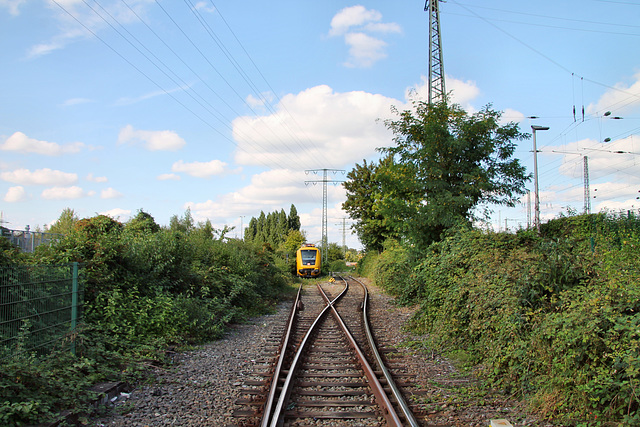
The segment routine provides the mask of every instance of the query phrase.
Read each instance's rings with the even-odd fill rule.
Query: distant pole
[[[243,225],[243,221],[244,215],[241,215],[240,217],[241,221],[240,236],[240,240],[244,241]]]
[[[530,228],[531,226],[531,191],[529,190],[527,190],[527,228]]]
[[[533,141],[534,163],[534,175],[535,189],[534,204],[535,214],[534,221],[536,228],[537,232],[540,233],[540,217],[539,194],[538,172],[537,159],[537,152],[536,135],[536,131],[540,131],[549,130],[549,127],[535,125],[531,125],[533,133]]]

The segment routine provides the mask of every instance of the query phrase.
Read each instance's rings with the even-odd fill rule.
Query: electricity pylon
[[[446,96],[445,85],[445,79],[441,37],[439,9],[438,4],[440,0],[426,0],[424,10],[429,13],[429,61],[428,68],[428,105],[440,101],[444,101]]]
[[[329,169],[321,169],[305,170],[305,173],[308,174],[312,171],[315,175],[319,172],[323,172],[323,180],[317,180],[305,181],[305,184],[323,182],[323,200],[322,223],[322,259],[323,263],[327,261],[328,238],[327,235],[327,182],[339,183],[344,181],[329,180],[327,177],[327,173],[330,171],[334,173],[340,172],[345,173],[345,170]]]

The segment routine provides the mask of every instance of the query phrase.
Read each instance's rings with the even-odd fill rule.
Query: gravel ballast
[[[254,373],[264,354],[263,347],[271,333],[279,333],[276,328],[282,328],[290,312],[290,303],[281,303],[274,314],[257,317],[244,324],[232,325],[222,339],[176,355],[175,366],[154,369],[155,382],[151,385],[142,385],[131,392],[121,394],[104,416],[93,420],[91,426],[223,426],[236,424],[238,420],[233,420],[234,403],[245,385],[244,381]],[[442,402],[433,404],[432,418],[425,425],[486,426],[492,418],[505,418],[519,426],[547,426],[520,412],[516,403],[500,396],[489,397],[485,394],[474,397],[470,396],[469,386],[474,380],[459,373],[451,362],[427,352],[402,348],[398,351],[414,352],[411,357],[418,361],[416,377],[430,377],[421,379],[433,390],[433,397],[442,396]],[[413,313],[413,309],[395,306],[391,298],[374,286],[370,286],[372,307],[385,310],[388,314],[384,327],[385,341],[400,343],[417,338],[403,330],[403,326]],[[465,384],[463,396],[456,396],[456,383]]]

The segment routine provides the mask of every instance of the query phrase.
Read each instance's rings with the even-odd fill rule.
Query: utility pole
[[[445,85],[445,79],[441,37],[439,9],[438,5],[440,0],[426,0],[424,10],[429,13],[429,39],[428,80],[428,105],[440,101],[444,101],[446,96]]]
[[[549,127],[536,125],[531,125],[533,136],[534,167],[535,202],[534,209],[535,215],[534,220],[535,226],[539,235],[540,232],[540,217],[539,194],[538,176],[537,157],[536,131],[542,131],[549,130]]]
[[[531,228],[531,191],[529,190],[527,190],[527,228]]]
[[[345,173],[345,170],[331,169],[322,168],[324,169],[319,169],[305,170],[306,175],[312,172],[316,174],[322,171],[323,175],[323,180],[315,180],[305,181],[305,184],[313,183],[314,185],[319,182],[323,183],[323,199],[322,222],[322,261],[326,263],[327,259],[328,240],[327,233],[327,182],[335,183],[339,183],[344,181],[330,180],[326,177],[329,171],[335,173],[340,172]]]

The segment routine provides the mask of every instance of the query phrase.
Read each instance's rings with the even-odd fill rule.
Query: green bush
[[[107,380],[135,380],[144,364],[150,359],[162,362],[168,345],[194,344],[203,343],[220,337],[229,323],[272,310],[275,304],[289,289],[290,275],[280,269],[274,261],[274,252],[237,240],[223,240],[224,231],[218,239],[209,223],[164,229],[158,226],[150,215],[141,211],[130,223],[124,224],[102,215],[77,221],[72,232],[51,246],[40,246],[33,255],[21,254],[9,245],[0,246],[0,263],[59,264],[79,261],[84,284],[84,329],[69,339],[76,343],[76,357],[70,353],[68,344],[50,357],[20,357],[1,361],[0,378],[0,425],[18,425],[49,421],[63,409],[73,409],[86,396],[87,387],[96,382]],[[74,389],[61,395],[58,390]]]
[[[376,257],[373,269],[376,282],[398,296],[401,303],[420,305],[412,321],[413,330],[425,334],[426,345],[455,354],[463,354],[469,363],[476,365],[481,376],[493,386],[501,387],[505,392],[526,397],[539,414],[569,424],[599,420],[636,424],[640,422],[640,270],[636,267],[640,252],[640,223],[635,217],[600,215],[561,218],[545,225],[542,237],[530,231],[509,234],[460,229],[451,233],[441,241],[433,244],[414,262],[407,250],[395,244]]]

